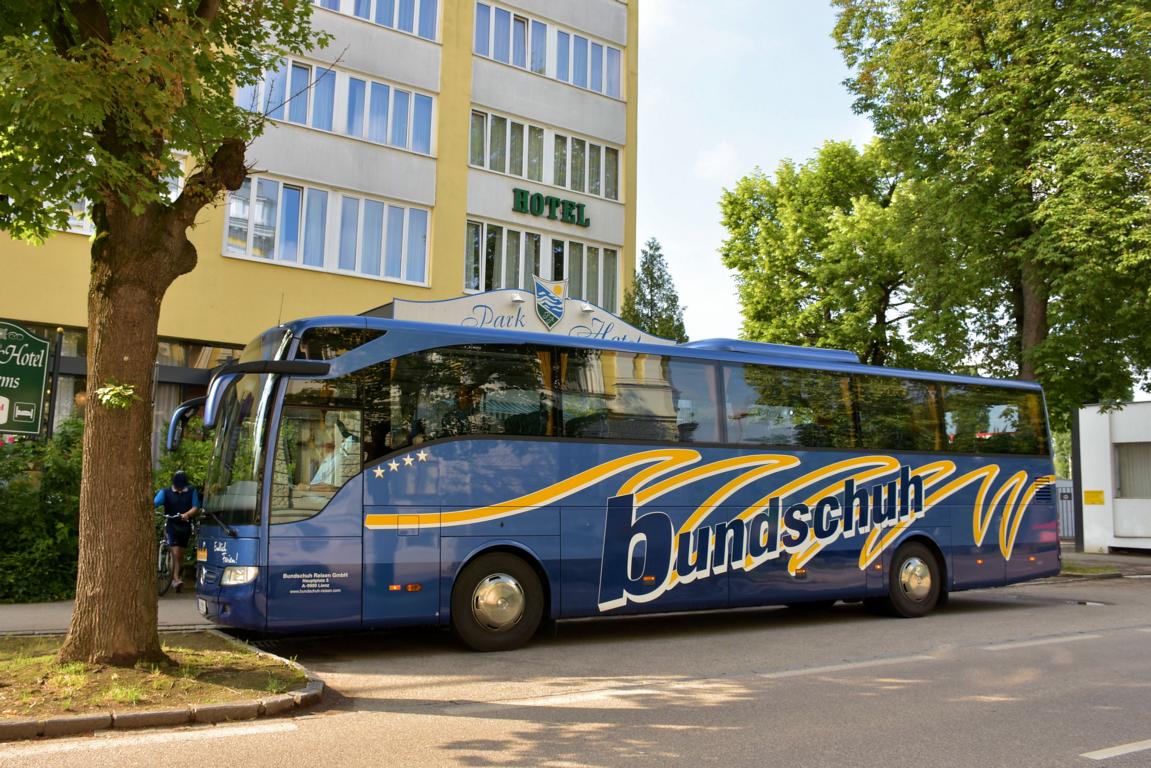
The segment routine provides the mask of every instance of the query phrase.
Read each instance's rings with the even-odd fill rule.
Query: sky
[[[742,325],[735,276],[723,267],[718,251],[725,237],[719,205],[722,193],[757,167],[772,175],[781,160],[807,161],[826,140],[849,140],[862,147],[873,135],[868,120],[852,112],[851,97],[842,83],[849,73],[831,37],[835,21],[834,9],[822,0],[641,0],[639,11],[639,56],[637,248],[653,236],[659,240],[679,296],[689,338],[738,337]]]

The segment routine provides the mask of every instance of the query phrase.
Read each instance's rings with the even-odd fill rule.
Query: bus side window
[[[1035,392],[989,386],[943,384],[944,422],[947,434],[947,449],[959,452],[1046,455],[1049,450],[1046,440],[1046,429],[1041,397]]]

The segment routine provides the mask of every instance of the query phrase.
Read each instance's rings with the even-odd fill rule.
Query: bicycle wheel
[[[171,560],[170,549],[165,539],[161,538],[158,548],[157,563],[157,579],[158,595],[163,596],[171,587],[172,583]]]

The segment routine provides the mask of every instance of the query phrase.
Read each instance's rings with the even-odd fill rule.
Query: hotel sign
[[[35,435],[40,432],[43,419],[43,405],[47,379],[49,342],[31,333],[26,329],[13,323],[0,321],[0,433],[11,433]]]
[[[590,227],[591,221],[586,215],[586,204],[553,196],[514,187],[512,208],[513,212],[522,213],[583,227]]]
[[[389,311],[375,315],[402,320],[454,325],[465,327],[544,333],[582,338],[674,345],[675,341],[651,336],[598,306],[567,296],[566,281],[545,281],[535,277],[533,290],[502,289],[448,300],[425,302],[396,299],[385,307]]]

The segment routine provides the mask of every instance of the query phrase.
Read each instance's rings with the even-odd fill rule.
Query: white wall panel
[[[316,8],[313,13],[314,27],[333,34],[334,40],[329,47],[312,53],[312,58],[333,66],[352,70],[405,84],[428,91],[438,92],[440,83],[440,46],[430,41],[386,28],[357,18],[329,12]]]
[[[269,126],[248,151],[247,160],[258,172],[266,171],[275,175],[430,206],[435,204],[435,159],[364,141],[356,140],[288,124],[276,123]]]
[[[519,0],[515,2],[502,3],[496,2],[510,8],[521,8],[528,14],[573,30],[585,32],[590,35],[621,46],[627,46],[627,5],[614,0],[538,0]]]
[[[1151,405],[1131,404],[1118,411],[1114,411],[1109,414],[1111,426],[1112,441],[1117,443],[1122,442],[1151,442]]]
[[[627,107],[625,103],[548,78],[480,57],[474,57],[473,100],[476,105],[507,114],[522,117],[530,121],[556,127],[618,145],[626,143]]]
[[[468,211],[470,216],[516,225],[526,230],[574,240],[611,245],[622,247],[624,236],[625,207],[621,204],[516,178],[470,168],[468,176]],[[590,226],[583,227],[512,211],[514,187],[586,204],[585,214],[590,220]]]

